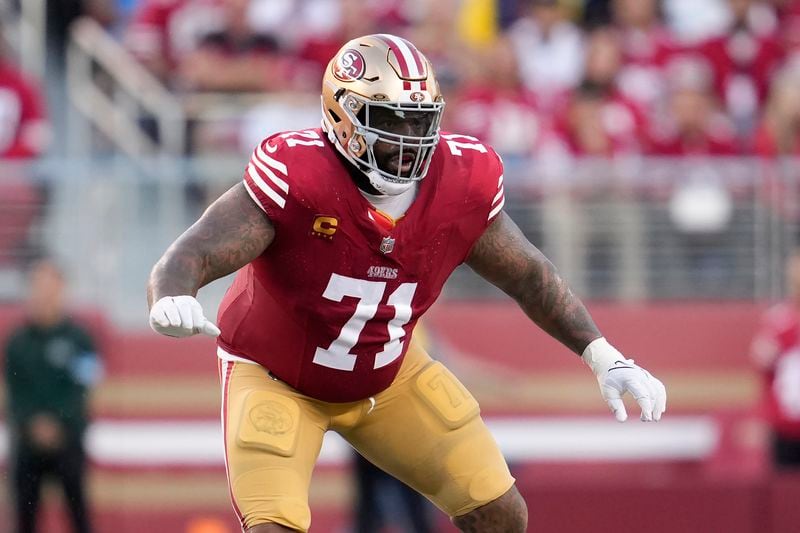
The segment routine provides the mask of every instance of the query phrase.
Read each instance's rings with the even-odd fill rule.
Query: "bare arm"
[[[147,287],[148,305],[150,306],[164,296],[195,295],[201,287],[242,267],[257,257],[267,248],[274,238],[274,228],[265,214],[251,199],[243,185],[239,183],[220,196],[205,212],[200,219],[182,234],[167,250],[152,269]]]
[[[466,263],[481,276],[511,296],[538,326],[576,353],[580,355],[591,341],[602,336],[582,302],[574,295],[551,262],[532,244],[528,241],[513,221],[505,213],[501,213],[478,240],[471,251]]]

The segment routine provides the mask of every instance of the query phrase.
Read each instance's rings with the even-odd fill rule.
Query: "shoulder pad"
[[[274,222],[279,217],[279,212],[286,208],[287,200],[297,195],[297,183],[304,175],[304,168],[308,166],[309,158],[317,154],[319,149],[326,147],[319,130],[309,130],[284,132],[275,134],[265,139],[255,148],[246,168],[243,179],[245,187],[253,200],[262,208]]]
[[[487,144],[472,136],[448,133],[443,133],[441,143],[438,149],[442,150],[452,166],[467,180],[466,189],[470,201],[475,204],[475,208],[483,212],[487,224],[499,214],[505,202],[503,182],[503,164],[499,155]]]

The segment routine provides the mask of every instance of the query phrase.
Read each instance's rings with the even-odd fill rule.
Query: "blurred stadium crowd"
[[[175,92],[223,92],[227,93],[318,92],[322,70],[343,41],[357,34],[388,32],[405,36],[428,54],[438,72],[450,109],[445,115],[445,128],[481,137],[506,155],[532,156],[547,160],[576,156],[752,154],[769,157],[800,152],[800,2],[791,0],[372,0],[89,0],[82,2],[51,2],[51,16],[63,22],[81,11],[98,19],[144,65]],[[41,149],[41,143],[21,150],[19,141],[4,135],[0,140],[2,157],[26,157]],[[41,116],[41,109],[32,96],[22,97],[24,118]],[[217,146],[226,139],[211,135]]]
[[[249,0],[182,0],[170,2],[143,0],[120,32],[126,44],[151,70],[179,91],[318,91],[322,70],[343,41],[354,35],[381,32],[402,34],[428,53],[438,71],[452,111],[446,115],[446,128],[484,138],[504,154],[542,157],[605,156],[640,153],[662,155],[800,154],[800,71],[800,1],[706,0],[695,2],[644,0],[581,1],[535,0],[501,0],[496,2],[311,0],[306,2]]]

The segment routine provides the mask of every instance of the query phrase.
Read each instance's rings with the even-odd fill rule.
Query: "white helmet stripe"
[[[392,47],[400,52],[402,55],[409,72],[409,77],[414,78],[425,76],[418,66],[419,58],[407,43],[407,42],[393,35],[387,34],[381,34],[380,36],[385,40],[391,43]]]
[[[407,40],[402,38],[397,39],[403,43],[409,50],[413,56],[415,69],[418,75],[422,77],[427,76],[424,62],[422,58],[422,54],[418,51],[414,45]]]

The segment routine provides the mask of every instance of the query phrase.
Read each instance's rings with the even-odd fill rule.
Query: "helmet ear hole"
[[[331,109],[328,109],[328,113],[330,114],[332,119],[333,119],[334,123],[337,123],[341,122],[341,118]]]

